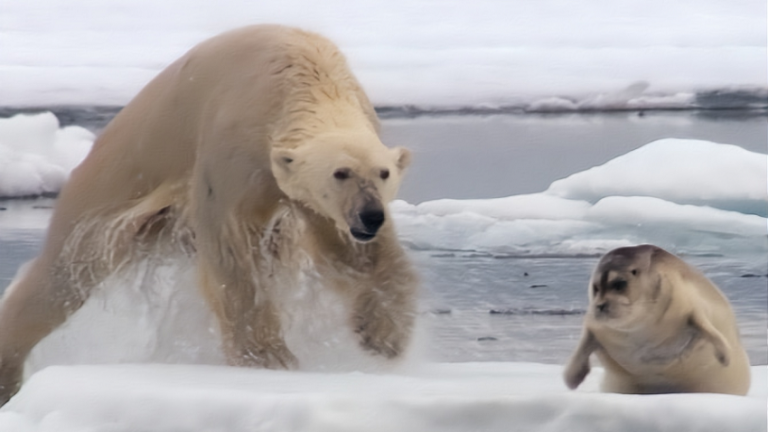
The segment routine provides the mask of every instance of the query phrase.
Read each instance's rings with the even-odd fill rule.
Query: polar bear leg
[[[37,343],[53,331],[84,304],[94,287],[129,260],[142,244],[155,241],[164,231],[163,227],[167,224],[170,212],[167,207],[158,209],[141,203],[125,203],[85,217],[74,223],[70,233],[59,233],[66,237],[63,242],[50,241],[42,254],[28,265],[6,291],[0,304],[0,407],[18,390],[23,374],[23,365],[29,353]]]
[[[49,263],[39,257],[25,270],[24,275],[9,286],[0,305],[0,406],[17,392],[21,384],[24,363],[28,354],[37,343],[65,320],[68,315],[79,307],[82,302],[78,293],[73,290],[60,287]]]
[[[210,277],[212,273],[203,271],[200,278],[207,299],[218,320],[222,334],[224,354],[231,365],[278,369],[292,369],[298,367],[298,361],[285,344],[281,330],[279,314],[272,301],[265,296],[262,290],[250,281],[227,278],[224,283]]]
[[[198,248],[198,262],[199,280],[206,299],[217,317],[223,338],[223,348],[228,361],[231,365],[290,369],[296,367],[298,362],[294,356],[288,349],[283,338],[279,314],[259,273],[259,257],[254,255],[254,250],[248,241],[249,233],[240,231],[233,235],[226,228],[216,236],[215,245],[208,241],[205,248]],[[212,237],[197,232],[197,239]],[[204,231],[215,228],[209,225]]]
[[[244,210],[243,202],[271,202],[262,198],[257,190],[249,190],[243,186],[251,184],[252,167],[239,160],[231,161],[219,157],[227,151],[209,153],[202,157],[192,191],[193,201],[191,217],[195,234],[198,279],[205,297],[218,320],[223,340],[223,349],[229,363],[233,365],[273,368],[295,368],[297,361],[284,342],[278,312],[270,296],[269,284],[274,284],[264,267],[264,260],[258,246],[263,229],[258,222],[253,220],[255,211]]]
[[[389,359],[401,357],[408,347],[415,322],[417,312],[412,298],[418,283],[417,277],[407,260],[404,252],[398,247],[390,246],[390,258],[396,265],[378,266],[373,270],[368,280],[362,281],[359,285],[370,287],[358,294],[355,300],[352,321],[353,328],[360,338],[360,344],[365,349]]]

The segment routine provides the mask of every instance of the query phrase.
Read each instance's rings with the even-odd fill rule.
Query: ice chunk
[[[735,145],[721,144],[706,141],[682,139],[662,139],[651,143],[601,165],[554,182],[545,193],[560,197],[595,202],[610,196],[647,196],[661,198],[672,202],[702,205],[708,204],[720,208],[764,215],[768,212],[768,155],[751,152]]]
[[[640,243],[653,243],[680,253],[720,254],[728,251],[742,253],[768,253],[768,222],[765,217],[768,212],[768,156],[731,145],[696,140],[664,139],[652,143],[598,166],[554,182],[544,193],[483,200],[436,200],[413,205],[398,201],[391,206],[402,239],[414,248],[484,251],[489,253],[533,255],[542,254],[602,254],[615,247]]]
[[[95,137],[89,130],[76,126],[60,128],[57,117],[48,111],[40,114],[28,115],[20,114],[10,118],[0,119],[0,197],[36,196],[57,193],[67,179],[72,169],[82,161],[90,149]]]

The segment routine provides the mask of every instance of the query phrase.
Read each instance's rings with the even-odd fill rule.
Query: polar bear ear
[[[401,172],[409,166],[411,162],[411,153],[408,149],[401,147],[397,147],[393,149],[396,159],[396,164],[398,168]]]
[[[274,148],[271,152],[271,158],[273,167],[279,167],[286,171],[290,171],[290,164],[294,161],[295,157],[295,152],[291,149]]]

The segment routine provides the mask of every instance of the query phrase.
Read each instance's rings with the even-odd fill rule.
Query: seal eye
[[[598,295],[599,291],[598,285],[597,284],[593,284],[593,293],[596,297]]]
[[[390,171],[387,169],[383,169],[380,173],[380,177],[383,181],[384,180],[388,179],[390,175]]]
[[[631,269],[631,274],[635,276],[638,274],[638,270],[637,269],[633,269],[632,271]]]
[[[349,178],[350,176],[350,170],[347,168],[341,168],[334,171],[333,175],[335,179],[341,180],[345,180]]]
[[[611,288],[617,292],[621,292],[625,290],[628,283],[624,280],[617,280],[611,283]]]

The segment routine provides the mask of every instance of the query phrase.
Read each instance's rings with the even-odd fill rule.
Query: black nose
[[[383,210],[365,210],[359,214],[359,218],[361,222],[364,226],[367,232],[372,233],[376,233],[381,226],[385,220],[385,216]]]

